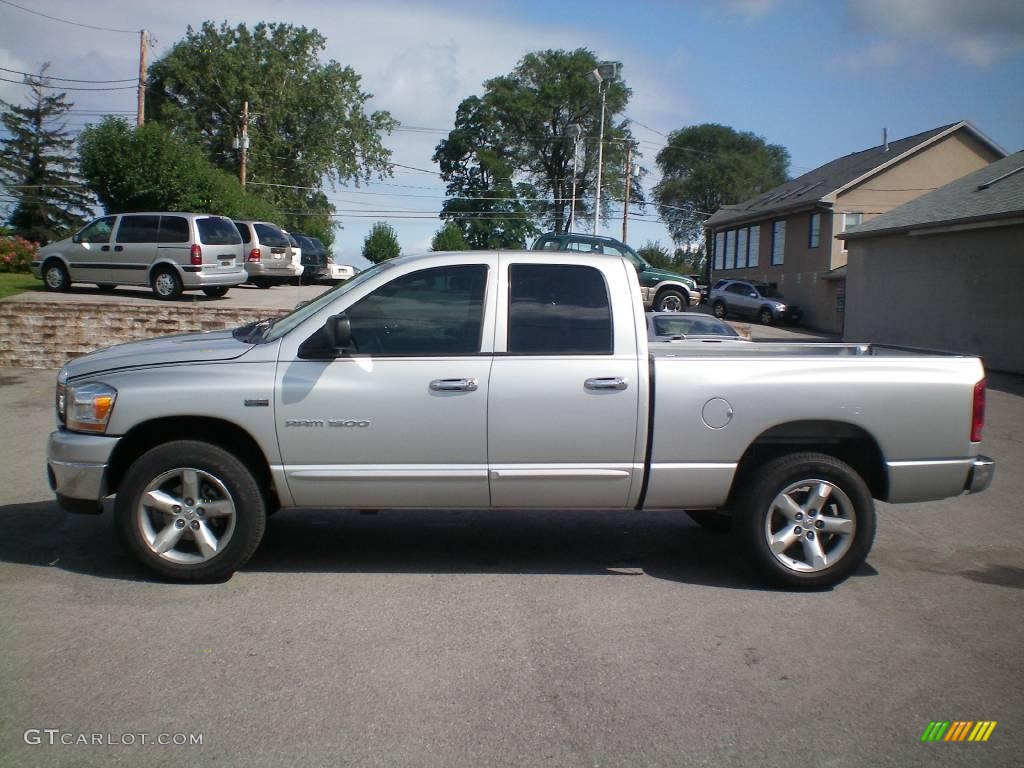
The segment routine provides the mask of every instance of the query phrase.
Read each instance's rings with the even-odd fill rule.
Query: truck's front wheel
[[[162,576],[178,580],[207,581],[225,578],[246,563],[259,544],[264,532],[266,521],[264,497],[254,477],[239,460],[225,450],[205,442],[178,440],[153,448],[135,461],[127,471],[116,499],[115,510],[116,527],[124,545],[150,569]]]
[[[874,539],[876,520],[872,496],[865,482],[849,465],[829,455],[814,453],[794,453],[774,460],[755,471],[748,487],[738,498],[734,529],[751,562],[760,573],[777,584],[793,588],[811,589],[832,586],[848,577],[865,561]]]

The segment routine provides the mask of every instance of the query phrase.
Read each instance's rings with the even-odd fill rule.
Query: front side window
[[[117,233],[116,242],[129,244],[148,243],[157,243],[159,236],[159,216],[153,215],[127,215],[122,217]]]
[[[600,271],[591,267],[578,265],[514,264],[509,267],[509,300],[507,349],[510,354],[529,355],[568,355],[613,354],[612,320],[607,285]]]
[[[221,217],[212,216],[205,218],[200,218],[196,220],[200,243],[217,246],[230,245],[237,245],[241,243],[241,236],[231,220]]]
[[[744,283],[733,283],[726,288],[726,292],[729,293],[742,296],[748,296],[753,291],[752,287]]]
[[[354,354],[381,356],[442,356],[474,354],[480,352],[485,290],[488,270],[486,264],[439,267],[414,272],[392,280],[345,311],[350,321]]]
[[[115,218],[114,216],[107,216],[99,219],[91,223],[81,230],[78,235],[79,242],[88,243],[108,243],[111,235]]]

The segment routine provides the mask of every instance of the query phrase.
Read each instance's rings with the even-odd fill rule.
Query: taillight
[[[986,380],[982,379],[976,384],[974,388],[971,431],[970,438],[971,442],[981,442],[985,415],[986,385]]]
[[[261,254],[259,248],[253,248],[250,252],[247,258],[247,262],[261,262]]]
[[[190,252],[190,260],[192,265],[202,265],[202,253],[201,246],[197,244],[192,244]]]

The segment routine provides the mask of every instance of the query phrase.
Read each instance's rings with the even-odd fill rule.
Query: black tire
[[[132,464],[125,475],[115,500],[115,525],[123,545],[150,570],[166,578],[187,581],[215,581],[225,579],[248,561],[259,545],[267,525],[264,496],[252,473],[231,453],[205,442],[181,440],[167,443],[150,450]],[[174,512],[141,503],[151,491],[179,504]],[[160,536],[173,528],[182,531],[163,555],[156,551]],[[217,545],[211,554],[203,552],[198,540],[201,535],[211,539]],[[196,473],[193,488],[189,490],[185,478],[188,472]],[[218,515],[203,509],[202,504],[218,507]],[[233,510],[229,516],[222,513],[229,507]]]
[[[181,296],[183,286],[180,278],[174,269],[167,267],[163,267],[155,270],[151,276],[151,287],[155,295],[162,300],[173,300]]]
[[[68,290],[70,286],[70,279],[67,270],[61,261],[57,259],[52,259],[43,265],[41,273],[46,290],[61,292]]]
[[[752,565],[761,575],[774,584],[796,589],[820,589],[838,584],[852,574],[865,560],[872,546],[876,527],[876,518],[872,496],[864,480],[849,465],[829,455],[816,453],[793,453],[776,459],[755,470],[737,497],[734,525],[739,544]],[[811,551],[825,554],[825,560],[816,562]],[[824,497],[815,496],[815,491],[828,491]],[[777,541],[774,552],[769,537]],[[781,499],[785,506],[776,505]]]
[[[117,284],[99,283],[96,287],[102,292],[110,292],[117,288]]]
[[[728,533],[732,531],[733,527],[733,519],[731,514],[715,510],[685,510],[686,514],[696,523],[702,528],[715,533]]]
[[[205,295],[212,298],[219,298],[225,296],[228,292],[229,288],[225,286],[216,286],[212,287],[207,287],[202,289]]]
[[[774,316],[771,310],[763,307],[760,310],[758,314],[758,322],[763,325],[771,325],[774,321]]]
[[[713,307],[713,312],[714,316],[720,319],[724,319],[728,313],[726,306],[722,301],[719,300],[714,302]]]
[[[685,311],[689,305],[689,298],[679,290],[667,288],[660,291],[657,295],[654,304],[654,311]]]
[[[268,289],[272,287],[272,283],[268,280],[264,278],[256,278],[252,280],[252,284],[261,289]]]

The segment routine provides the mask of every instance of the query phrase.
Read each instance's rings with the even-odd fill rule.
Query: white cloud
[[[987,67],[1002,59],[1024,52],[1024,2],[1018,0],[876,0],[847,0],[847,14],[852,27],[857,31],[898,41],[905,41],[932,46],[947,46],[951,52],[963,61],[977,67]]]
[[[829,70],[860,74],[887,69],[898,63],[901,59],[905,48],[892,40],[874,44],[862,50],[843,53],[833,56],[827,63]]]

